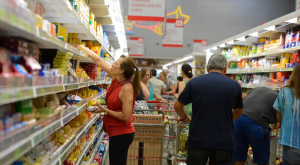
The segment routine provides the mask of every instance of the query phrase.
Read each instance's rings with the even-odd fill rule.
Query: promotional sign
[[[164,22],[165,12],[165,0],[129,0],[128,19],[128,20],[137,21],[149,21]]]
[[[162,46],[165,47],[183,47],[183,38],[184,20],[182,19],[167,19],[166,30],[166,34],[164,38],[163,37]]]
[[[194,40],[193,51],[194,52],[199,52],[203,51],[204,47],[206,47],[208,44],[207,40]]]
[[[142,37],[131,37],[130,40],[130,48],[129,55],[133,57],[143,57],[144,55],[144,38]]]

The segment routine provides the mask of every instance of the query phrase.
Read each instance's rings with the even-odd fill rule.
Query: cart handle
[[[163,102],[158,100],[155,100],[151,101],[147,101],[147,103],[161,103]]]

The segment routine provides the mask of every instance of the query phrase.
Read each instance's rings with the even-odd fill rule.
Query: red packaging
[[[300,51],[297,51],[297,53],[294,53],[293,56],[293,63],[300,63]]]

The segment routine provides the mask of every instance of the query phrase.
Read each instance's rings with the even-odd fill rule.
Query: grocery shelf
[[[50,160],[48,164],[51,165],[62,164],[62,163],[68,156],[72,151],[78,143],[80,140],[89,129],[96,121],[99,117],[99,114],[97,114],[97,115],[92,118],[94,119],[88,119],[88,121],[76,132],[74,136],[57,149],[55,152],[56,155]]]
[[[97,37],[96,32],[93,28],[89,27],[89,24],[83,20],[84,19],[80,17],[78,12],[73,8],[69,0],[50,0],[52,1],[45,0],[41,0],[41,1],[44,5],[46,10],[45,13],[45,19],[46,19],[51,22],[54,22],[63,24],[67,29],[69,33],[78,33],[78,37],[82,39],[83,40],[89,40],[96,41],[102,45],[103,45],[102,41]],[[114,57],[108,49],[103,46],[102,51],[106,53],[109,53],[112,58],[114,58]]]
[[[82,56],[82,53],[78,50],[66,43],[60,40],[54,36],[52,36],[37,28],[36,28],[34,24],[32,25],[28,23],[27,22],[27,21],[18,16],[13,13],[13,11],[9,11],[9,8],[4,6],[0,6],[0,19],[1,29],[6,31],[11,32],[16,36],[22,37],[35,42],[39,44],[40,49],[46,48],[51,49],[58,49],[58,51],[65,52],[70,52],[78,56]],[[32,18],[34,18],[34,15],[32,15]]]
[[[0,155],[0,162],[4,165],[8,165],[19,158],[30,150],[47,137],[49,136],[64,125],[63,121],[64,119],[70,117],[68,116],[60,118],[62,115],[63,117],[63,112],[61,112],[51,117],[46,119],[47,122],[45,123],[45,121],[39,122],[34,126],[30,128],[27,129],[27,130],[15,135],[0,142],[1,146],[6,149],[5,150],[1,150]],[[81,127],[85,129],[91,126],[91,123],[96,121],[96,118],[100,118],[98,113],[91,121]],[[14,141],[19,138],[21,137],[23,139],[19,141]],[[74,111],[76,111],[80,110],[80,108],[78,108]],[[47,125],[42,128],[42,127],[45,124],[49,124]],[[76,117],[75,115],[73,118]]]
[[[76,164],[74,165],[79,165],[86,154],[89,150],[89,149],[96,139],[98,134],[100,133],[103,127],[103,121],[97,130],[94,134],[94,135],[91,141],[87,142],[87,143],[82,151],[80,156],[77,160]],[[103,132],[100,136],[100,137],[104,137],[104,133]],[[100,140],[102,141],[101,138]]]
[[[41,49],[56,49],[62,52],[69,52],[73,53],[76,58],[81,62],[86,63],[94,63],[90,58],[83,56],[84,53],[70,45],[62,41],[56,37],[49,34],[31,24],[27,23],[27,21],[20,17],[14,14],[13,11],[9,11],[9,8],[0,6],[0,19],[1,29],[6,31],[11,32],[16,36],[22,37],[37,43]],[[80,33],[84,33],[84,35],[90,34],[89,37],[79,36],[83,39],[90,40],[97,40],[102,46],[102,42],[96,37],[95,32],[92,32],[88,25],[84,25],[80,19],[78,13],[74,10],[72,6],[69,9],[70,2],[66,0],[61,1],[59,0],[55,0],[55,2],[51,1],[43,0],[43,3],[53,6],[51,8],[57,10],[57,6],[63,7],[63,10],[68,10],[69,14],[71,13],[75,14],[73,16],[77,18],[78,21],[74,30],[69,32]],[[50,18],[57,16],[63,17],[59,14],[53,15],[54,13],[50,11],[51,16],[47,18],[48,11],[46,14],[46,19],[50,21],[57,22],[61,22],[61,21],[53,21],[58,18]],[[112,58],[115,59],[114,57],[108,49],[103,47],[102,49],[105,53],[109,53]],[[80,30],[77,24],[84,26],[87,30]],[[68,20],[75,20],[71,19],[63,18],[62,22],[66,22]],[[32,19],[34,16],[32,13]],[[73,28],[68,28],[69,30]],[[65,7],[68,6],[68,8]]]
[[[91,154],[89,161],[88,160],[87,165],[90,165],[92,162],[94,158],[96,153],[98,150],[98,149],[100,146],[104,138],[104,134],[105,136],[104,132],[103,135],[102,133],[99,139],[92,152],[92,156]]]
[[[108,84],[112,83],[110,81],[102,80],[100,81],[95,81],[80,83],[65,84],[57,85],[38,86],[28,87],[14,88],[6,89],[2,89],[0,92],[0,105],[11,103],[24,100],[38,97],[56,93],[61,92],[77,89],[78,89],[94,85]]]
[[[251,29],[247,31],[243,32],[231,37],[211,45],[205,50],[207,53],[211,53],[216,52],[220,53],[222,49],[231,47],[235,45],[249,45],[249,46],[253,44],[253,42],[257,42],[257,39],[263,37],[267,37],[269,38],[273,36],[286,31],[286,30],[299,25],[299,21],[300,11],[296,9],[296,11],[273,20],[269,22],[264,23],[264,24]],[[292,49],[290,50],[284,50],[287,51],[292,51]]]
[[[279,72],[286,72],[293,71],[294,68],[254,68],[250,69],[228,69],[226,74],[243,74],[258,73],[264,73]]]
[[[248,84],[244,84],[243,83],[242,88],[248,88],[252,89],[258,87],[265,87],[269,88],[273,90],[277,90],[276,91],[280,90],[280,87],[269,86],[261,85],[256,85]]]
[[[280,49],[268,52],[261,53],[247,56],[234,56],[230,58],[227,59],[228,62],[234,61],[238,61],[243,59],[254,58],[259,57],[272,56],[276,56],[281,54],[282,53],[291,53],[297,50],[300,50],[300,46],[296,46],[298,47],[294,47],[285,49]]]

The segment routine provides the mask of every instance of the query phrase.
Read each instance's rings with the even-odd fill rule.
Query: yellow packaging
[[[35,26],[42,30],[43,26],[43,18],[40,16],[36,14],[35,15]]]
[[[68,33],[67,32],[67,31],[66,27],[60,27],[59,33],[62,34]]]
[[[284,68],[285,68],[285,66],[288,62],[289,60],[288,59],[289,55],[288,57],[287,53],[282,53],[281,58],[281,67]]]
[[[248,56],[249,55],[250,47],[248,45],[247,48],[246,55]]]
[[[88,41],[87,44],[88,47],[92,47],[93,46],[93,42],[92,41]]]
[[[73,33],[68,33],[68,38],[73,38]]]
[[[242,56],[244,51],[244,46],[242,46],[240,47],[239,56]]]
[[[71,38],[78,38],[78,33],[73,33],[73,37]]]
[[[94,22],[94,27],[93,27],[96,32],[97,30],[97,23],[95,19]]]
[[[81,44],[81,39],[79,38],[77,38],[76,41],[77,44]]]

